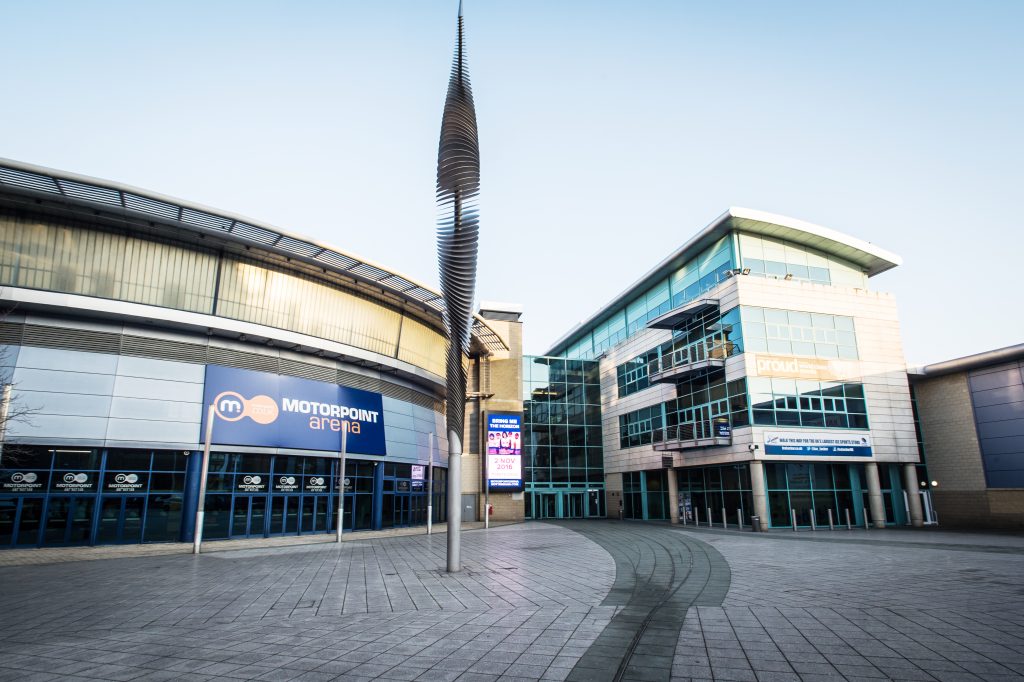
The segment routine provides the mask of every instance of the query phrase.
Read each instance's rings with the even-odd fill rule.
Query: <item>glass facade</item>
[[[604,516],[604,475],[601,424],[599,362],[546,357],[526,356],[523,360],[523,387],[524,409],[523,434],[523,467],[525,491],[526,516],[536,518],[562,518]]]
[[[667,520],[670,516],[669,511],[668,484],[667,477],[671,472],[663,469],[657,470],[627,472],[623,473],[622,517],[628,519]]]
[[[828,526],[830,512],[834,526],[845,526],[848,511],[851,525],[863,526],[865,510],[868,506],[868,493],[863,464],[818,462],[764,462],[769,519],[762,519],[762,524],[775,528],[792,528],[795,513],[797,527]],[[749,463],[738,463],[676,470],[679,494],[680,513],[687,523],[694,523],[737,526],[737,515],[748,528],[754,511]],[[898,465],[879,464],[879,473],[887,524],[901,524],[907,522]]]
[[[172,542],[180,540],[187,458],[179,451],[72,448],[60,449],[26,446],[5,446],[0,464],[0,547],[62,546],[67,545],[155,542]]]
[[[765,236],[739,232],[738,239],[741,267],[750,269],[750,275],[755,276],[784,278],[788,276],[793,279],[826,285],[867,289],[867,275],[857,267],[840,259],[804,246]]]
[[[698,375],[677,383],[677,398],[627,413],[619,416],[620,448],[641,446],[667,439],[687,440],[712,437],[716,421],[727,419],[732,427],[749,425],[746,380],[742,379],[726,382],[724,371],[720,370],[709,374]]]
[[[742,323],[748,351],[817,357],[821,358],[858,359],[857,341],[852,317],[787,310],[741,306]]]
[[[257,454],[211,453],[205,509],[204,540],[336,532],[337,519],[338,459],[315,457]],[[427,510],[427,480],[411,478],[411,465],[347,459],[345,472],[344,531],[375,530],[426,524]],[[445,520],[445,494],[446,470],[435,468],[433,472],[434,522]]]
[[[190,541],[193,532],[201,455],[174,450],[59,448],[7,445],[0,461],[0,548]],[[203,534],[205,540],[334,532],[337,520],[337,459],[316,457],[213,452],[210,457]],[[380,529],[426,524],[428,481],[411,478],[412,468],[409,464],[347,460],[344,519],[346,530]],[[434,521],[446,520],[446,469],[433,468]]]
[[[717,308],[689,318],[674,331],[672,340],[617,366],[617,381],[619,398],[642,390],[650,385],[649,376],[651,372],[656,372],[709,359],[724,359],[743,352],[743,342],[739,308],[734,308],[724,313]]]
[[[857,383],[823,382],[808,380],[756,377],[749,377],[747,381],[749,389],[753,423],[757,425],[800,426],[822,428],[842,428],[865,429],[869,428],[863,384]]]
[[[444,375],[444,335],[393,308],[301,273],[286,271],[261,262],[230,257],[196,247],[157,242],[93,229],[85,224],[48,218],[43,220],[11,212],[0,212],[0,284],[111,299],[225,317],[323,338],[405,361],[439,375]]]
[[[726,272],[734,267],[731,236],[725,236],[607,317],[590,329],[570,340],[564,348],[565,357],[572,358],[591,359],[644,328],[649,321],[698,297],[705,292],[713,288],[727,277]]]

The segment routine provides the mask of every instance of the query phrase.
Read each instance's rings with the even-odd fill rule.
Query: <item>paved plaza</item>
[[[0,566],[0,680],[363,680],[752,680],[1024,680],[1024,537],[901,530],[753,534],[632,521],[533,522],[463,533],[464,572],[444,573],[445,535],[418,535],[302,545],[258,546],[193,556],[173,551],[135,556],[130,548],[90,560]]]

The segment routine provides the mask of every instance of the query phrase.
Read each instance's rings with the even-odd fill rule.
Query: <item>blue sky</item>
[[[855,235],[904,256],[904,266],[873,279],[873,287],[897,295],[908,363],[933,362],[1024,341],[1019,263],[1024,255],[1024,230],[1015,209],[1023,188],[1024,44],[1016,33],[1024,21],[1024,2],[558,2],[466,0],[466,22],[483,158],[482,229],[478,298],[523,303],[527,352],[540,352],[731,205],[785,214]],[[0,156],[121,181],[254,217],[335,245],[436,285],[433,196],[437,140],[454,35],[455,1],[355,2],[40,2],[6,4],[1,55]]]

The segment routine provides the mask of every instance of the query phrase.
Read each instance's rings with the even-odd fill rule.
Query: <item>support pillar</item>
[[[869,509],[872,523],[875,528],[885,528],[886,523],[885,510],[881,492],[878,465],[874,462],[867,462],[865,465],[865,475],[867,480],[869,503]]]
[[[673,524],[679,524],[679,504],[677,471],[673,469],[667,470],[668,492],[668,498],[670,522]]]
[[[460,539],[462,507],[461,465],[462,453],[461,438],[453,431],[449,431],[449,447],[447,493],[447,573],[457,572],[461,571],[460,546]]]
[[[749,462],[752,491],[753,505],[754,507],[753,512],[760,517],[762,532],[766,532],[769,526],[769,518],[763,461],[754,459]]]
[[[923,527],[924,523],[922,506],[917,477],[916,465],[912,463],[908,463],[904,465],[904,486],[908,502],[911,525],[914,527]]]

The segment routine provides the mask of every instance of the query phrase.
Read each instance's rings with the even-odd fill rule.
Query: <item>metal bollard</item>
[[[713,525],[713,519],[710,507],[706,508],[708,520],[708,526],[710,529]]]
[[[791,513],[792,527],[793,532],[797,532],[797,528],[796,515],[795,509],[791,509]]]
[[[737,509],[737,516],[738,526],[739,530],[743,530],[742,515],[742,511],[741,509]]]
[[[852,530],[852,527],[850,513],[848,508],[845,509],[846,525],[848,530]]]
[[[695,507],[693,509],[695,523],[695,527],[699,528],[700,524],[699,517],[699,508]]]
[[[832,511],[830,507],[827,511],[828,515],[828,519],[829,527],[830,531],[834,531],[834,525]]]
[[[816,510],[812,508],[810,511],[810,515],[811,527],[812,531],[817,531],[816,524]]]
[[[726,510],[723,506],[722,511],[723,525],[723,529],[727,529],[727,519]]]

